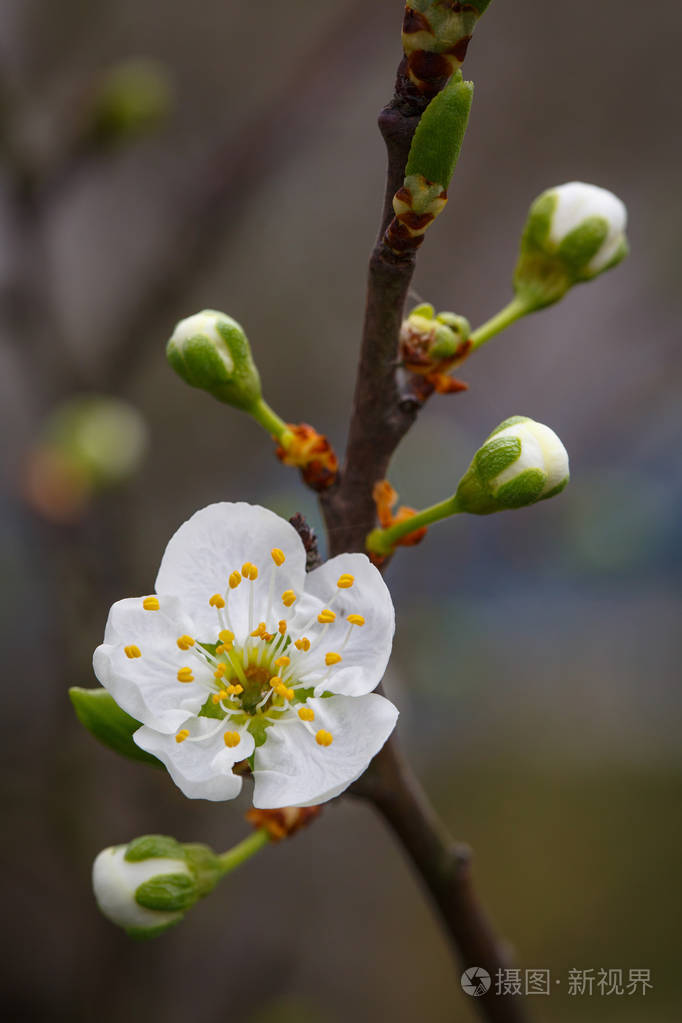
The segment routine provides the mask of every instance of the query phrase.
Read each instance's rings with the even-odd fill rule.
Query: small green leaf
[[[133,740],[132,736],[141,726],[140,722],[122,710],[105,689],[89,689],[78,687],[70,687],[69,695],[79,721],[104,745],[129,758],[155,767],[164,768],[157,758],[139,748]]]
[[[459,71],[446,87],[432,99],[421,118],[414,134],[404,176],[421,175],[429,182],[436,183],[447,190],[457,162],[467,126],[473,95],[473,83],[462,80]]]
[[[184,860],[185,856],[183,846],[175,839],[169,836],[152,834],[138,837],[129,843],[125,854],[124,859],[130,862],[140,862],[150,858],[166,858]]]

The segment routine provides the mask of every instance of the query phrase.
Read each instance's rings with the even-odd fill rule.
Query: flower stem
[[[416,514],[385,529],[378,528],[372,531],[366,538],[366,548],[371,552],[382,555],[387,555],[391,553],[395,545],[402,537],[419,529],[442,519],[457,514],[460,510],[455,495],[416,513]]]
[[[273,437],[285,448],[289,447],[292,435],[287,425],[261,397],[248,410],[255,420]]]
[[[527,314],[530,310],[527,304],[515,296],[504,308],[474,331],[469,338],[472,343],[472,350],[477,349],[491,338],[505,329],[517,320]]]
[[[222,876],[239,866],[257,852],[270,841],[267,829],[261,828],[252,833],[245,839],[218,857]]]

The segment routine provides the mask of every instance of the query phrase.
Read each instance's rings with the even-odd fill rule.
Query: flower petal
[[[178,529],[167,545],[156,581],[157,593],[178,596],[204,641],[214,642],[220,625],[216,609],[207,603],[213,594],[228,595],[228,626],[241,642],[249,630],[249,598],[253,594],[253,627],[261,621],[266,621],[271,579],[273,599],[278,599],[285,590],[292,589],[298,594],[302,591],[305,574],[305,550],[297,533],[288,522],[267,509],[243,503],[224,503],[211,505],[197,512]],[[247,561],[255,564],[260,574],[254,583],[243,580],[236,589],[230,590],[228,584],[230,574],[241,569]],[[281,550],[286,560],[279,568],[270,555],[272,549]]]
[[[227,721],[221,722],[222,728],[218,727],[215,719],[200,718],[186,721],[185,726],[190,733],[189,738],[182,742],[177,742],[175,736],[165,735],[147,727],[142,727],[134,733],[134,740],[139,747],[154,755],[163,762],[175,783],[187,798],[201,798],[213,801],[221,801],[236,797],[241,789],[243,779],[231,772],[234,764],[249,757],[254,749],[254,738],[244,729],[233,729],[241,734],[239,744],[231,748],[226,748],[223,737],[225,732],[233,728]]]
[[[145,724],[161,732],[174,733],[190,713],[197,713],[206,700],[213,680],[211,672],[191,650],[183,651],[177,646],[177,639],[186,634],[191,622],[180,613],[177,599],[160,597],[158,610],[145,611],[142,604],[143,598],[128,598],[113,604],[105,633],[105,642],[95,650],[93,665],[96,676],[122,709]],[[190,666],[194,681],[187,683],[178,682],[178,670]],[[134,656],[129,656],[131,649],[136,651]]]
[[[365,695],[373,690],[383,677],[390,655],[395,625],[394,609],[389,591],[380,573],[364,554],[354,553],[334,557],[306,577],[306,597],[291,624],[289,631],[293,638],[304,631],[315,647],[298,660],[305,679],[316,686],[316,696],[326,691],[349,696]],[[331,604],[337,620],[326,625],[317,622],[317,613]],[[330,668],[324,661],[328,652],[341,652],[342,660]],[[344,575],[354,576],[353,586],[340,590],[336,583]],[[360,614],[364,619],[364,624],[350,626],[347,621],[348,614]]]
[[[268,729],[265,743],[256,749],[254,776],[255,783],[254,806],[263,809],[273,809],[282,807],[315,805],[336,797],[362,774],[375,754],[379,751],[394,728],[399,713],[391,702],[375,693],[355,698],[338,696],[321,699],[312,698],[306,703],[316,714],[312,734],[301,721],[290,719]],[[314,733],[321,728],[330,732],[333,738],[331,746],[321,746],[316,741]]]

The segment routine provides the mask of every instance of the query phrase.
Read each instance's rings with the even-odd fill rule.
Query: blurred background
[[[69,684],[93,685],[90,659],[114,599],[150,590],[165,543],[180,521],[211,500],[248,500],[321,524],[314,499],[274,457],[262,432],[247,418],[184,386],[165,364],[164,343],[176,320],[206,306],[223,309],[245,324],[270,402],[286,420],[314,422],[342,450],[360,335],[366,262],[379,218],[385,156],[374,119],[391,92],[400,50],[400,0],[244,4],[231,0],[165,3],[160,0],[0,0],[0,106],[3,165],[0,172],[1,404],[4,439],[0,543],[3,625],[3,914],[7,925],[2,1004],[12,1020],[328,1023],[474,1019],[436,921],[392,838],[367,807],[348,798],[328,807],[313,828],[251,862],[163,939],[138,947],[99,915],[88,887],[91,861],[100,848],[152,831],[226,848],[244,834],[247,800],[223,805],[187,801],[162,773],[118,759],[79,727],[65,693]],[[478,889],[522,967],[548,968],[561,983],[532,1006],[539,1021],[671,1023],[680,1018],[679,960],[680,725],[680,430],[679,170],[679,3],[660,0],[651,11],[628,0],[572,5],[494,2],[478,27],[464,70],[477,83],[472,118],[447,208],[420,253],[413,297],[467,315],[475,327],[504,304],[528,203],[545,187],[576,178],[611,188],[628,203],[631,256],[618,269],[510,329],[461,368],[469,392],[432,400],[396,457],[390,477],[405,503],[420,507],[450,494],[475,449],[502,417],[526,413],[556,429],[572,456],[572,483],[561,499],[515,514],[444,523],[389,568],[399,627],[386,688],[401,708],[400,737],[454,835],[474,846]],[[90,484],[58,458],[65,400],[92,392],[125,400],[135,408],[114,474]],[[132,58],[151,61],[151,107],[168,114],[134,134],[103,114],[108,70]],[[571,968],[649,968],[654,990],[643,996],[568,996]]]

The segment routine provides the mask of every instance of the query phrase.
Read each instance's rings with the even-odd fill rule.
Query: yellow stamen
[[[365,620],[363,616],[358,614],[351,614],[347,616],[347,620],[349,624],[357,626],[362,626],[365,624]]]
[[[286,559],[284,554],[281,549],[275,548],[271,550],[271,555],[274,562],[277,567],[280,567],[284,563]]]
[[[224,629],[219,632],[218,637],[224,645],[225,644],[229,649],[234,641],[234,634],[230,630]]]
[[[281,677],[277,676],[270,677],[270,686],[275,689],[282,685],[282,681]]]
[[[225,601],[221,594],[217,593],[210,597],[209,601],[209,605],[217,608],[221,609],[225,607]]]
[[[143,599],[143,609],[150,611],[154,611],[159,610],[160,604],[158,598],[154,596],[149,596]]]
[[[229,695],[229,690],[221,690],[220,692],[212,694],[211,701],[216,705],[218,704]]]
[[[189,683],[194,681],[194,677],[192,671],[190,667],[183,667],[178,670],[177,675],[177,681],[184,683]]]
[[[141,652],[138,646],[134,645],[124,646],[124,651],[126,655],[129,659],[132,659],[141,657]]]
[[[177,639],[177,645],[181,650],[185,651],[194,646],[195,640],[190,636],[185,634],[181,636]]]
[[[214,677],[219,678],[225,675],[227,669],[225,663],[219,663],[216,668],[214,672]]]
[[[262,638],[266,632],[266,627],[265,622],[260,622],[255,630],[249,634],[253,637],[257,637]]]
[[[314,712],[311,707],[301,707],[298,711],[298,716],[302,721],[311,722],[314,720],[315,716]]]
[[[351,588],[353,585],[355,580],[353,575],[348,573],[343,573],[339,578],[337,582],[337,587],[342,589]]]
[[[236,589],[240,584],[242,580],[241,574],[235,570],[230,575],[228,581],[229,587],[232,589]]]
[[[244,690],[242,684],[232,684],[227,687],[227,695],[240,695]]]
[[[188,729],[182,729],[176,734],[175,739],[176,743],[181,743],[188,738],[190,733]]]
[[[224,739],[225,745],[229,748],[233,748],[240,744],[240,734],[235,731],[227,731],[224,735]]]
[[[295,641],[295,645],[297,649],[302,650],[307,652],[310,648],[311,642],[307,637],[303,637]]]
[[[317,617],[318,622],[321,624],[326,624],[333,623],[336,618],[336,614],[329,609],[324,609]]]
[[[282,595],[281,599],[283,604],[287,607],[291,607],[296,600],[296,595],[293,590],[286,590]]]
[[[278,624],[278,629],[281,635],[285,634],[287,630],[287,622],[284,620],[280,620]]]
[[[287,667],[290,663],[290,659],[287,655],[283,655],[276,659],[274,663],[278,667]]]
[[[324,729],[320,729],[316,734],[316,741],[320,746],[327,747],[331,745],[333,741],[333,737],[331,733]]]
[[[249,562],[245,562],[241,570],[242,576],[247,579],[251,581],[255,581],[258,577],[258,568],[254,564]]]
[[[327,666],[331,666],[337,664],[342,661],[342,657],[339,653],[335,652],[328,652],[325,656],[325,662]]]

